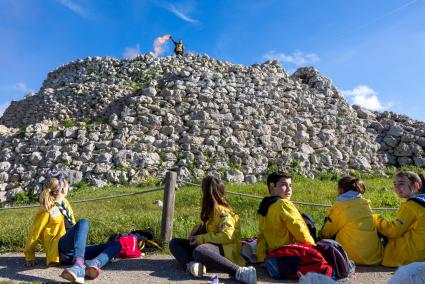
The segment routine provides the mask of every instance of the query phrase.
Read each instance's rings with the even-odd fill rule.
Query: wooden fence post
[[[167,243],[169,243],[172,237],[173,225],[174,212],[175,200],[175,193],[177,178],[177,173],[172,171],[167,171],[165,178],[165,183],[163,203],[162,220],[161,227],[160,240],[163,246]]]

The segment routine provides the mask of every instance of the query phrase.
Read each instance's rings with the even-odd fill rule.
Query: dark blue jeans
[[[66,233],[59,241],[59,248],[60,262],[63,264],[73,264],[76,259],[90,260],[96,257],[100,262],[100,266],[105,265],[111,259],[118,254],[121,249],[120,242],[114,241],[102,244],[90,245],[86,245],[87,238],[89,230],[89,222],[85,219],[81,219],[70,229]]]

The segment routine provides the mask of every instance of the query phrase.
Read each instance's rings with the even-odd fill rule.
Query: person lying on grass
[[[229,274],[237,280],[243,283],[256,284],[256,271],[254,267],[244,267],[245,262],[241,255],[241,233],[238,215],[236,215],[225,197],[225,190],[224,185],[220,179],[210,176],[206,176],[202,182],[202,192],[201,219],[202,223],[194,228],[188,239],[176,238],[172,239],[169,245],[170,251],[176,259],[180,265],[187,268],[193,276],[200,277],[206,272],[206,268],[215,270]]]
[[[94,279],[98,277],[100,273],[100,268],[104,266],[109,260],[120,252],[121,246],[119,242],[114,241],[103,244],[92,245],[86,246],[87,239],[89,228],[89,222],[85,219],[81,219],[76,223],[72,208],[66,197],[68,193],[68,183],[63,173],[59,172],[50,172],[40,195],[40,207],[35,216],[30,230],[28,236],[24,252],[26,260],[26,266],[30,267],[36,265],[35,256],[35,247],[40,240],[46,253],[46,261],[48,266],[52,265],[67,264],[72,266],[64,270],[60,276],[65,279],[77,283],[84,283],[85,275],[90,279]]]

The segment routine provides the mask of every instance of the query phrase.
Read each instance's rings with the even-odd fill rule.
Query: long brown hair
[[[338,183],[338,187],[340,188],[342,192],[340,193],[344,193],[351,190],[354,191],[358,192],[362,194],[364,193],[366,189],[364,184],[362,180],[361,179],[348,176],[346,176],[339,179]]]
[[[424,194],[425,194],[425,174],[423,173],[419,173],[418,176],[420,177],[421,181],[421,186],[419,192],[419,193]]]
[[[62,187],[58,189],[59,185],[59,180],[56,178],[48,178],[45,183],[44,186],[43,191],[41,192],[39,200],[41,207],[48,211],[54,206],[56,199],[56,197],[60,190],[64,188],[68,187],[68,183],[64,178],[61,183]]]
[[[207,222],[214,210],[216,209],[217,205],[221,205],[230,208],[230,206],[227,200],[224,195],[225,189],[223,182],[219,179],[215,177],[211,176],[206,176],[202,181],[202,190],[203,194],[202,199],[202,204],[200,217],[203,222]]]

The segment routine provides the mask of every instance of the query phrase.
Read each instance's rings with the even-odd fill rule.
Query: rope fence
[[[310,206],[315,207],[319,207],[328,208],[332,207],[332,205],[322,204],[309,202],[293,201],[292,201],[294,204]],[[264,197],[253,195],[236,192],[226,190],[226,194],[227,193],[234,195],[240,196],[257,199],[263,199]],[[380,208],[372,208],[372,210],[377,211],[393,211],[397,210],[397,208],[387,207],[384,207]],[[183,181],[183,184],[191,185],[199,187],[202,185],[194,183],[186,181]]]
[[[164,190],[165,189],[161,187],[157,187],[152,189],[146,190],[139,192],[128,193],[109,196],[88,199],[71,201],[74,204],[83,203],[87,202],[105,200],[119,198],[129,196],[137,195]],[[329,208],[333,205],[315,203],[309,202],[293,201],[294,204],[303,205],[307,206]],[[30,208],[35,208],[40,206],[38,203],[33,205],[29,205],[12,207],[4,207],[0,208],[0,211],[21,209]],[[261,196],[254,195],[236,192],[226,190],[226,192],[233,195],[251,198],[256,199],[263,199],[263,197]],[[372,210],[377,211],[394,211],[398,208],[386,207],[380,207],[378,208],[372,208]],[[190,185],[198,187],[201,187],[201,185],[187,181],[180,181],[185,185]]]
[[[173,171],[168,171],[165,176],[165,181],[164,186],[158,187],[137,192],[126,193],[94,198],[72,201],[73,204],[95,201],[106,200],[149,193],[159,191],[164,191],[162,211],[160,240],[162,244],[168,243],[172,237],[174,217],[175,201],[175,195],[177,187],[177,182],[181,185],[189,185],[199,187],[202,185],[183,180],[177,181],[177,173]],[[331,207],[331,205],[308,202],[293,201],[294,204],[317,207],[327,208]],[[258,199],[260,200],[264,198],[260,196],[230,191],[225,191],[229,194],[244,197]],[[41,205],[31,205],[11,207],[6,207],[0,208],[0,211],[10,210],[39,207]],[[397,210],[397,208],[372,208],[372,210],[380,211],[391,210]]]
[[[103,200],[106,200],[118,198],[129,196],[138,195],[157,191],[161,191],[165,189],[161,187],[156,187],[158,188],[155,188],[138,192],[127,193],[109,196],[95,198],[79,200],[71,200],[73,205],[74,204],[83,203],[87,202]],[[21,206],[11,207],[6,207],[0,208],[0,211],[11,210],[29,208],[33,208],[40,207],[40,205],[39,204],[36,204],[32,205]]]

